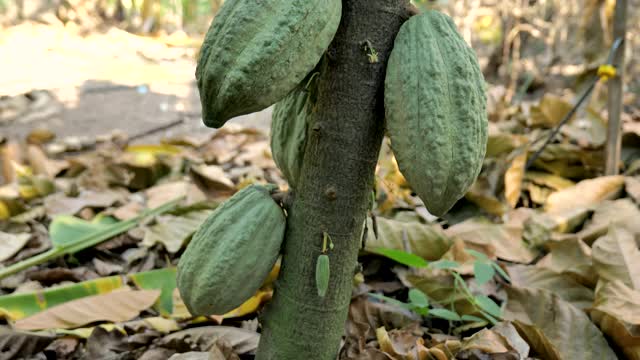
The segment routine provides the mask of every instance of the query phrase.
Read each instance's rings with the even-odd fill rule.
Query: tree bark
[[[316,112],[308,131],[300,183],[289,212],[282,268],[276,284],[274,296],[264,315],[263,329],[256,359],[263,360],[313,359],[330,360],[336,359],[350,301],[354,271],[361,242],[362,230],[372,191],[375,168],[383,136],[384,122],[384,80],[387,61],[396,35],[402,23],[411,15],[408,0],[343,0],[342,20],[336,36],[327,53],[328,64],[319,81]],[[318,295],[315,280],[316,260],[321,253],[324,232],[328,233],[335,247],[328,252],[330,263],[329,289],[323,298]],[[368,42],[377,53],[377,62],[371,62],[365,46]]]

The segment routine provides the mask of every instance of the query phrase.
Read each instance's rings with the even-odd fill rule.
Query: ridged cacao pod
[[[317,82],[320,74],[319,70],[310,74],[300,85],[274,106],[271,127],[271,149],[274,161],[292,188],[297,186],[301,171],[306,141],[307,129],[310,122],[317,94]]]
[[[400,170],[433,215],[443,215],[465,194],[480,172],[486,149],[488,122],[486,112],[486,100],[484,79],[474,52],[459,34],[451,18],[437,11],[427,11],[411,18],[403,24],[396,38],[388,63],[385,84],[385,104],[386,126]]]
[[[269,274],[278,258],[285,231],[285,217],[282,209],[270,196],[271,187],[252,185],[238,192],[215,210],[197,230],[178,263],[177,284],[182,298],[190,313],[198,315],[224,314],[236,308],[256,293]]]
[[[342,0],[227,0],[224,4],[209,29],[201,49],[196,71],[196,77],[202,105],[203,122],[209,127],[220,128],[229,118],[261,110],[277,102],[294,89],[319,61],[335,35],[341,18]]]

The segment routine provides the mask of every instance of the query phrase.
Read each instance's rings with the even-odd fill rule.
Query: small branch
[[[132,219],[117,223],[102,230],[91,233],[71,243],[56,247],[50,250],[19,262],[5,268],[0,269],[0,279],[7,277],[30,267],[41,264],[67,254],[72,254],[90,247],[95,246],[134,227],[144,219],[149,216],[154,216],[159,215],[170,210],[178,204],[183,197],[170,201],[156,208],[147,210]]]
[[[611,63],[616,69],[616,76],[609,80],[608,89],[608,112],[609,118],[607,132],[606,157],[605,175],[616,175],[619,171],[619,165],[621,150],[621,113],[623,105],[623,88],[624,58],[625,48],[626,26],[627,0],[616,0],[614,20],[613,39],[622,39],[622,43],[614,55]]]

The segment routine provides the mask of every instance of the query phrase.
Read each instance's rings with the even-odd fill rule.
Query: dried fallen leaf
[[[513,286],[524,288],[545,289],[561,297],[562,299],[583,310],[591,306],[593,302],[594,295],[592,290],[582,285],[569,276],[540,267],[520,265],[508,266],[508,272]]]
[[[459,238],[472,245],[485,246],[492,246],[495,250],[495,255],[501,259],[521,263],[530,263],[535,257],[537,253],[533,250],[528,248],[522,239],[522,228],[516,227],[509,227],[505,225],[494,224],[484,220],[471,219],[455,225],[447,229],[445,232],[447,236]]]
[[[25,233],[21,233],[17,234],[7,233],[0,231],[0,262],[7,260],[13,256],[25,246],[31,237],[31,234]]]
[[[192,348],[195,346],[203,351],[207,351],[213,347],[219,339],[224,340],[229,343],[237,354],[253,354],[257,348],[260,336],[257,332],[239,328],[227,326],[204,326],[183,330],[167,335],[158,341],[158,345],[170,348]]]
[[[501,335],[508,343],[512,348],[516,350],[518,354],[520,359],[525,359],[529,357],[530,347],[517,331],[513,324],[507,321],[503,321],[490,328],[495,332]]]
[[[524,166],[525,167],[527,159],[527,152],[526,149],[521,153],[514,157],[504,176],[505,190],[504,190],[507,203],[513,208],[515,208],[519,200],[522,189],[522,183],[525,172]]]
[[[580,283],[591,288],[595,286],[598,276],[593,266],[592,253],[592,249],[579,239],[569,239],[557,242],[550,242],[548,245],[550,249],[550,254],[536,264],[538,266],[547,268],[555,272],[569,275]]]
[[[507,353],[516,353],[515,349],[512,348],[507,340],[501,335],[489,329],[482,329],[482,330],[465,339],[462,343],[461,352],[470,352],[474,350],[478,351],[484,354],[491,355],[503,354],[503,357]],[[460,356],[461,354],[456,355]]]
[[[160,295],[160,290],[139,290],[123,289],[105,294],[90,296],[61,304],[17,321],[14,325],[16,329],[27,330],[32,330],[56,328],[69,329],[93,322],[100,321],[120,322],[130,320],[146,309],[153,305]]]
[[[371,251],[377,248],[393,249],[406,251],[430,261],[439,259],[449,248],[452,242],[444,233],[439,225],[428,225],[420,223],[416,221],[410,222],[399,221],[380,217],[376,217],[375,225],[369,217],[367,220],[367,226],[368,232],[366,236],[365,250]]]
[[[545,211],[550,212],[559,212],[578,207],[586,207],[594,205],[602,201],[617,198],[620,194],[624,185],[625,176],[605,176],[599,178],[584,180],[569,188],[555,192],[549,196],[545,205]]]
[[[640,203],[640,178],[636,177],[631,177],[627,176],[626,178],[625,176],[625,187],[627,194],[631,196],[634,200],[636,203]]]
[[[158,217],[156,223],[146,228],[142,245],[150,247],[158,243],[162,244],[169,253],[175,254],[182,248],[184,244],[193,234],[204,221],[211,213],[211,210],[202,210],[198,211],[192,211],[183,215],[178,216],[172,215],[162,215]]]
[[[0,358],[5,359],[20,359],[31,358],[46,348],[56,338],[54,334],[49,334],[24,332],[11,330],[3,326],[0,330]]]
[[[628,286],[636,290],[640,290],[640,251],[637,246],[633,235],[628,231],[622,228],[613,226],[609,228],[607,235],[596,240],[592,247],[594,267],[602,281],[611,281],[620,280]]]
[[[640,291],[634,290],[630,288],[621,281],[617,281],[608,282],[598,288],[593,306],[589,311],[591,318],[601,329],[606,334],[618,345],[630,360],[640,360]]]
[[[616,359],[617,357],[598,328],[593,324],[585,313],[547,290],[511,287],[507,289],[508,299],[504,318],[512,321],[520,333],[540,358],[551,360],[576,359],[587,360]]]
[[[124,197],[122,193],[114,191],[97,191],[87,190],[82,192],[76,197],[69,197],[62,193],[55,193],[45,198],[45,207],[49,216],[62,215],[74,215],[84,208],[89,207],[102,208],[106,208],[118,202],[122,201]]]
[[[592,244],[597,238],[606,234],[608,230],[609,226],[613,225],[627,229],[629,231],[637,237],[640,235],[640,222],[637,221],[640,219],[640,210],[637,205],[627,198],[611,201],[605,201],[601,203],[596,207],[591,220],[587,222],[582,230],[576,235],[588,244]]]

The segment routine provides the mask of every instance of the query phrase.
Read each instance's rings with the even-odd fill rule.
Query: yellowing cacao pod
[[[264,109],[280,100],[296,87],[318,62],[334,37],[341,19],[342,0],[226,0],[208,31],[201,49],[196,72],[196,77],[202,105],[203,121],[209,127],[219,128],[230,118]]]
[[[488,122],[486,112],[486,100],[484,79],[473,51],[459,34],[451,18],[439,12],[431,10],[412,17],[404,23],[397,35],[388,64],[385,82],[385,110],[387,131],[401,172],[432,214],[443,215],[465,194],[480,172],[486,149]]]
[[[281,208],[270,196],[271,187],[252,185],[238,192],[214,211],[197,230],[178,263],[177,283],[182,299],[190,313],[198,315],[224,314],[236,308],[256,293],[269,274],[278,258],[285,231],[285,217]]]

